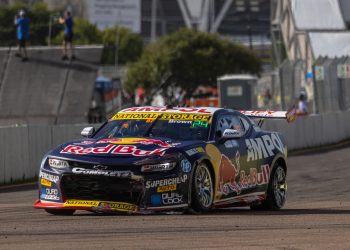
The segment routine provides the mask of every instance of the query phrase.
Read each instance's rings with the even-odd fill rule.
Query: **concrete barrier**
[[[62,49],[60,45],[59,47],[28,47],[28,53],[29,61],[22,63],[21,58],[15,57],[16,49],[0,49],[0,125],[23,124],[73,124],[86,122],[94,87],[94,83],[100,61],[102,50],[102,46],[79,46],[74,49],[77,57],[75,61],[61,61]]]
[[[42,157],[51,149],[66,141],[81,138],[80,133],[81,129],[87,126],[92,126],[85,124],[77,125],[34,125],[14,127],[0,127],[0,184],[4,184],[31,179],[38,175],[39,168]],[[342,112],[319,115],[314,115],[299,117],[294,123],[288,124],[284,121],[280,120],[266,120],[263,128],[269,130],[281,132],[285,136],[289,150],[293,150],[320,146],[339,142],[343,140],[350,139],[350,111]],[[96,128],[100,125],[95,125]]]
[[[38,175],[39,167],[43,156],[51,149],[66,141],[80,138],[80,131],[88,125],[58,125],[54,126],[44,125],[28,125],[22,126],[0,127],[0,185],[12,183],[18,181],[22,181],[34,178]]]
[[[329,113],[321,115],[300,116],[294,123],[288,124],[284,121],[266,120],[263,127],[264,129],[281,132],[285,136],[289,150],[292,150],[315,147],[339,142],[343,140],[350,139],[350,126],[348,126],[350,119],[350,110],[345,112],[341,112]]]

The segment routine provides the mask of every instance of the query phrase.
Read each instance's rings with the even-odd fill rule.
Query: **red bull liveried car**
[[[84,210],[96,212],[133,213],[146,213],[158,211],[183,210],[206,212],[214,208],[237,206],[249,206],[255,209],[278,210],[285,205],[287,190],[286,176],[287,172],[287,149],[285,140],[281,134],[262,130],[259,125],[263,119],[284,118],[290,121],[294,118],[293,112],[271,111],[238,111],[230,109],[201,107],[197,108],[166,106],[168,107],[138,107],[121,110],[108,121],[96,130],[92,127],[85,128],[81,133],[85,138],[62,144],[48,153],[41,162],[39,177],[39,198],[35,203],[35,208],[45,209],[48,213],[67,215],[72,214],[77,210]],[[255,118],[260,120],[257,125]]]

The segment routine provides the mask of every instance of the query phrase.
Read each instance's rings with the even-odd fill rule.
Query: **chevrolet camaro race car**
[[[255,209],[265,209],[278,210],[285,204],[287,187],[286,179],[287,167],[286,161],[287,151],[285,140],[280,133],[264,131],[259,126],[262,119],[285,118],[289,121],[294,119],[293,112],[274,111],[238,111],[230,109],[201,107],[187,108],[166,106],[168,107],[138,107],[125,109],[117,113],[97,130],[92,127],[83,128],[82,134],[86,138],[62,144],[48,153],[42,160],[39,176],[39,198],[35,203],[35,208],[45,209],[48,213],[67,215],[72,214],[77,210],[86,210],[94,212],[133,213],[144,213],[173,210],[188,210],[198,212],[205,212],[215,208],[234,206],[249,206]],[[252,118],[261,119],[258,124]]]

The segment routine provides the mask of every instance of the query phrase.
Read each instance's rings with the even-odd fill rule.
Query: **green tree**
[[[209,85],[216,86],[216,78],[224,74],[245,73],[259,74],[260,70],[260,61],[253,53],[243,46],[235,44],[227,38],[221,38],[218,34],[206,33],[189,29],[181,29],[178,31],[162,38],[147,48],[139,60],[130,65],[126,85],[130,89],[140,86],[145,88],[148,93],[152,88],[159,88],[162,83],[164,87],[173,84],[181,87],[191,94],[199,85]]]
[[[30,39],[29,41],[30,45],[46,45],[47,41],[49,26],[49,20],[51,12],[47,10],[47,5],[41,2],[37,2],[29,8],[28,5],[19,2],[19,3],[13,5],[7,6],[0,6],[0,46],[16,46],[16,28],[14,24],[14,18],[19,12],[19,10],[25,10],[27,16],[30,20]],[[54,24],[53,29],[54,33],[58,26]]]
[[[16,4],[12,6],[0,6],[0,46],[14,46],[16,43],[16,31],[14,23],[14,18],[17,13],[18,15],[18,13],[20,9],[24,9],[25,5],[21,4]]]
[[[45,3],[37,2],[32,7],[29,13],[28,12],[28,16],[30,19],[30,44],[33,45],[47,45],[47,40],[49,28],[49,23],[50,13],[47,8],[47,6]]]
[[[143,48],[143,42],[142,37],[138,34],[132,33],[129,29],[121,27],[112,27],[114,28],[109,28],[102,31],[102,41],[104,45],[104,48],[102,56],[102,62],[105,64],[115,64],[116,41],[118,40],[118,63],[123,64],[134,61],[139,58],[142,52]]]
[[[96,25],[92,24],[86,20],[81,19],[77,18],[74,18],[74,25],[73,29],[74,35],[74,44],[86,45],[89,44],[101,44],[101,31],[98,30]],[[57,45],[62,44],[62,43],[64,36],[64,26],[62,23],[61,27],[61,31],[55,36],[52,43]]]
[[[138,87],[141,87],[148,91],[155,87],[154,86],[159,84],[164,81],[167,76],[169,62],[170,58],[170,54],[168,52],[168,48],[161,43],[157,42],[148,45],[142,54],[142,55],[136,62],[129,64],[128,77],[127,81],[125,85],[126,89],[131,92]]]

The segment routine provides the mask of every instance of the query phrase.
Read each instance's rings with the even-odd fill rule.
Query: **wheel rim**
[[[206,165],[202,164],[200,164],[197,168],[196,172],[195,173],[195,185],[197,194],[200,202],[203,207],[208,208],[212,205],[213,197],[213,188],[211,175]]]
[[[278,207],[282,207],[286,201],[287,191],[286,174],[283,168],[279,166],[278,166],[274,174],[273,184],[274,192],[274,197],[275,202]]]

